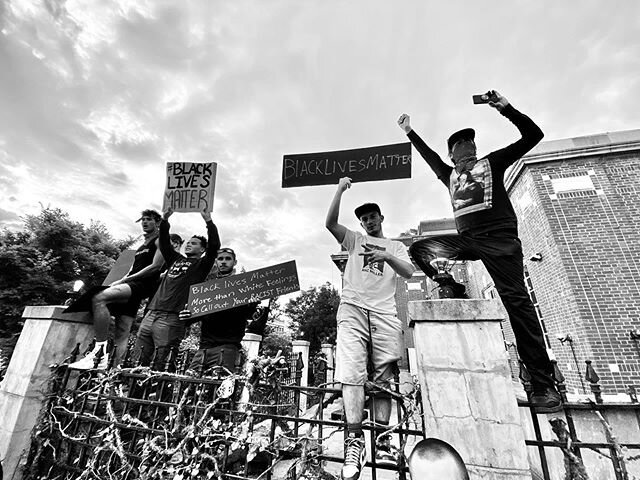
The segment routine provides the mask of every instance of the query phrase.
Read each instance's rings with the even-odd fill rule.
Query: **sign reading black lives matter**
[[[317,185],[337,184],[341,177],[350,177],[355,182],[373,181],[406,178],[411,178],[411,142],[332,152],[285,155],[283,159],[282,188]]]
[[[213,204],[217,166],[215,162],[204,163],[200,162],[170,162],[166,164],[167,172],[167,181],[164,196],[163,211],[170,207],[177,212],[200,212],[204,210],[211,212],[213,208]]]
[[[189,296],[187,309],[191,312],[192,318],[216,312],[297,291],[300,289],[295,260],[252,271],[197,284],[191,286]]]

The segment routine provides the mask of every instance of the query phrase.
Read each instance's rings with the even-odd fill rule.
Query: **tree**
[[[335,343],[337,330],[336,321],[336,314],[340,301],[340,297],[337,290],[332,287],[329,282],[319,287],[313,287],[304,291],[297,297],[289,301],[285,307],[285,313],[293,320],[295,336],[310,342],[310,356],[314,355],[320,351],[322,343]]]
[[[121,251],[131,245],[135,239],[114,240],[101,222],[93,222],[87,227],[70,219],[68,214],[60,209],[46,207],[37,215],[26,215],[24,230],[19,232],[0,231],[0,340],[0,348],[11,351],[22,327],[21,316],[25,305],[63,304],[74,280],[82,279],[88,287],[101,283]]]

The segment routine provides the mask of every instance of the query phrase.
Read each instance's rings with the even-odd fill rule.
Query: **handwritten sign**
[[[188,301],[188,308],[191,312],[192,318],[267,299],[300,290],[295,261],[290,261],[284,263],[248,272],[197,284],[191,286]]]
[[[337,184],[341,177],[350,177],[355,182],[372,181],[405,178],[411,178],[411,142],[357,149],[320,153],[285,155],[283,159],[282,182],[282,188],[317,185]]]
[[[215,162],[206,163],[186,162],[170,162],[166,164],[167,172],[167,179],[164,196],[163,211],[170,207],[177,212],[199,212],[205,209],[210,213],[213,208],[213,204],[217,166]]]

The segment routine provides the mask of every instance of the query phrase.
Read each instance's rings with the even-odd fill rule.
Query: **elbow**
[[[413,275],[415,271],[415,267],[411,266],[410,267],[406,269],[406,270],[402,276],[406,279],[410,279]]]

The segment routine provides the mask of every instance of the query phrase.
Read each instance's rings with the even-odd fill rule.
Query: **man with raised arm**
[[[382,227],[384,218],[378,205],[374,203],[367,203],[355,209],[355,214],[366,234],[351,231],[338,222],[341,199],[344,192],[351,187],[351,179],[345,177],[340,180],[326,217],[326,227],[348,252],[348,259],[344,273],[341,301],[337,314],[337,337],[336,380],[342,384],[342,393],[348,433],[345,449],[345,460],[340,476],[344,480],[354,480],[359,478],[364,466],[366,453],[362,426],[365,396],[364,385],[368,378],[367,369],[371,370],[370,380],[388,390],[401,355],[402,340],[402,325],[396,314],[395,296],[396,274],[409,279],[415,270],[403,243],[384,238]],[[397,463],[397,450],[390,445],[389,438],[380,438],[376,456],[376,463]],[[375,422],[379,424],[388,425],[391,411],[391,398],[387,395],[381,395],[376,400]]]
[[[160,272],[163,262],[163,258],[159,250],[158,227],[161,220],[160,214],[154,210],[148,209],[143,211],[139,219],[144,235],[144,242],[136,251],[133,264],[128,273],[121,279],[111,283],[109,287],[93,296],[92,301],[92,310],[96,341],[94,349],[87,355],[76,362],[71,364],[69,368],[82,369],[90,369],[94,367],[96,354],[102,349],[103,354],[97,366],[98,370],[107,368],[109,357],[107,350],[107,344],[111,315],[115,317],[114,343],[116,357],[113,364],[117,365],[125,352],[131,328],[142,300],[153,295],[157,286]]]
[[[476,155],[475,130],[466,128],[451,135],[447,141],[449,154],[453,166],[445,164],[437,154],[412,129],[409,116],[403,113],[398,120],[398,124],[439,179],[449,189],[458,234],[433,237],[415,242],[410,248],[411,257],[430,278],[438,272],[429,262],[438,257],[460,260],[481,260],[491,277],[507,311],[515,336],[519,354],[532,377],[533,393],[531,400],[540,413],[551,413],[561,409],[561,399],[555,387],[552,365],[546,350],[541,326],[524,282],[523,254],[518,232],[517,219],[504,184],[505,170],[529,151],[543,138],[543,132],[531,119],[514,108],[505,97],[494,91],[488,103],[517,127],[521,135],[520,139],[508,146],[480,158]],[[463,298],[464,286],[456,283],[454,290]]]
[[[166,274],[161,282],[155,295],[149,304],[149,308],[139,328],[136,343],[136,350],[140,352],[140,364],[147,367],[155,357],[153,368],[161,371],[164,367],[166,358],[172,348],[177,349],[185,334],[186,323],[178,317],[188,299],[190,285],[203,281],[211,269],[220,245],[218,231],[211,219],[210,212],[200,212],[206,223],[208,238],[196,235],[186,242],[183,255],[176,251],[171,244],[169,235],[170,225],[168,220],[174,211],[170,208],[164,212],[160,227],[159,246],[167,268]]]

